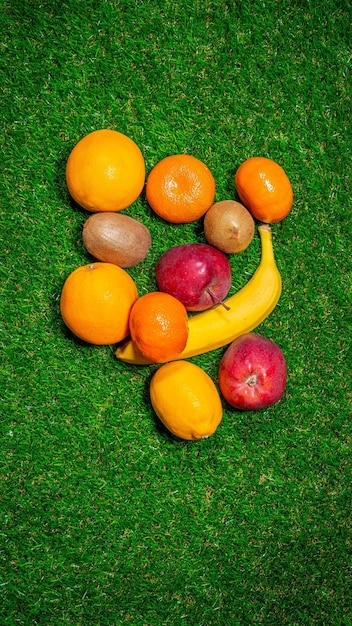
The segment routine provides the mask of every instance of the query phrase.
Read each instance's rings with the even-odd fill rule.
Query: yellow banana
[[[272,233],[269,225],[261,224],[258,228],[261,241],[261,258],[259,266],[250,280],[242,289],[225,301],[226,308],[220,304],[213,308],[194,315],[189,318],[189,333],[186,347],[176,359],[186,359],[224,346],[230,343],[239,336],[252,330],[260,324],[272,311],[280,298],[282,286],[281,277],[275,261],[272,243]],[[142,365],[152,364],[149,360],[143,357],[130,339],[117,348],[116,355],[118,359],[131,364]]]

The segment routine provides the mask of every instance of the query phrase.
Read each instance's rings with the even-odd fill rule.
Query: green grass
[[[344,0],[268,0],[261,2],[110,0],[2,0],[1,144],[3,157],[1,192],[1,414],[0,601],[3,626],[28,625],[238,626],[253,624],[301,626],[350,625],[351,435],[350,423],[350,214],[350,95],[349,55],[351,8]],[[81,241],[81,229],[88,215],[70,201],[65,182],[65,162],[75,143],[88,132],[107,126],[132,136],[144,154],[147,170],[168,154],[185,151],[203,160],[215,175],[218,200],[237,197],[232,175],[244,159],[259,154],[279,161],[290,177],[296,196],[291,214],[273,229],[275,255],[283,280],[283,293],[277,308],[256,330],[281,345],[288,365],[287,392],[280,403],[262,412],[239,413],[224,403],[224,420],[213,437],[195,444],[172,438],[154,417],[147,391],[154,367],[125,366],[114,358],[114,347],[91,347],[71,337],[58,313],[61,288],[69,272],[90,260]],[[162,252],[175,243],[205,241],[201,222],[179,226],[164,223],[153,215],[143,195],[126,211],[150,228],[154,243],[144,263],[130,270],[141,294],[155,287],[154,265]],[[246,251],[230,259],[233,271],[232,294],[245,284],[257,266],[260,253],[258,236]],[[222,349],[193,359],[216,380]]]

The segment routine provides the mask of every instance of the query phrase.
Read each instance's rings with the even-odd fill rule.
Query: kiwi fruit
[[[151,236],[148,228],[138,221],[130,217],[120,213],[106,212],[102,212],[94,214],[88,218],[83,227],[83,231],[82,236],[85,247],[92,256],[101,261],[115,264],[123,268],[132,267],[142,261],[146,256],[151,245]]]
[[[225,253],[231,254],[240,252],[246,249],[252,240],[254,235],[255,227],[254,221],[252,216],[249,212],[241,203],[231,200],[225,200],[213,204],[206,213],[204,219],[204,232],[207,242]]]

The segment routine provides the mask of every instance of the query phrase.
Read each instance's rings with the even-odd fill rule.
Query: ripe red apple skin
[[[225,254],[209,244],[197,243],[190,243],[171,247],[160,257],[156,267],[156,278],[159,290],[170,294],[180,300],[189,311],[200,311],[208,309],[224,299],[230,290],[231,282],[231,266]],[[211,292],[216,297],[212,297]]]
[[[287,369],[284,355],[280,347],[270,339],[254,333],[247,333],[234,340],[227,349],[222,358],[220,363],[218,379],[221,392],[227,402],[234,407],[241,410],[257,410],[266,408],[278,402],[283,395],[286,387]]]

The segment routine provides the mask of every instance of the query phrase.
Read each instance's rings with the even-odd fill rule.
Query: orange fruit
[[[197,365],[185,360],[180,360],[165,364],[159,368],[153,376],[150,386],[150,397],[153,408],[159,418],[170,432],[180,438],[187,440],[197,440],[208,437],[215,432],[222,419],[223,410],[219,393],[213,381],[207,373]]]
[[[75,146],[69,156],[66,167],[66,180],[69,192],[74,200],[81,206],[91,212],[109,211],[116,212],[124,209],[133,203],[141,193],[145,180],[145,163],[141,151],[134,141],[118,131],[105,129],[94,131],[82,138]]]
[[[203,216],[213,203],[215,195],[215,181],[213,175],[204,163],[195,157],[185,154],[177,154],[165,158],[155,165],[147,177],[146,188],[146,198],[154,212],[160,217],[167,221],[174,223],[185,223],[194,221]]]
[[[252,157],[243,162],[236,171],[235,178],[236,188],[241,201],[247,208],[255,218],[265,223],[272,223],[280,221],[286,217],[291,209],[293,201],[293,193],[290,181],[282,167],[272,160],[264,157]]]
[[[116,343],[125,338],[129,333],[129,316],[131,308],[138,297],[137,289],[133,280],[127,272],[118,266],[110,263],[97,262],[92,264],[79,267],[67,277],[62,290],[60,302],[60,309],[63,320],[68,327],[76,336],[85,341],[93,344],[100,345]]]
[[[134,303],[130,315],[129,323],[131,338],[140,352],[151,361],[161,363],[176,358],[184,350],[188,336],[188,316],[184,305],[172,295],[161,292],[151,292],[142,296]]]

